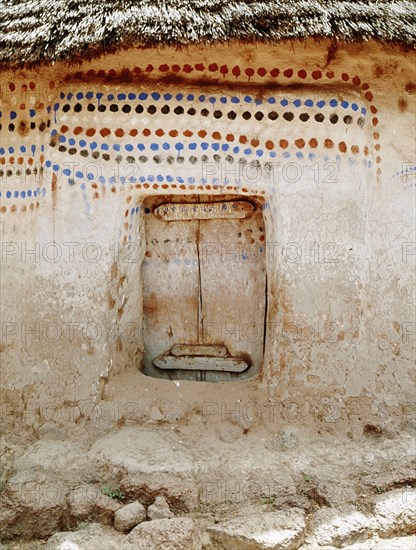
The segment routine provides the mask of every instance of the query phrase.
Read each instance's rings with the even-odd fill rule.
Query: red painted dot
[[[115,78],[116,76],[116,71],[114,69],[110,69],[108,72],[108,76],[112,78]]]
[[[312,138],[309,140],[309,144],[311,148],[316,148],[318,146],[318,142],[316,138]]]
[[[201,63],[199,63],[195,65],[195,69],[199,71],[203,71],[205,70],[205,66]]]
[[[55,85],[55,82],[54,81],[50,81],[49,83],[49,87],[50,89],[54,89]]]
[[[95,75],[95,70],[93,69],[91,69],[87,71],[87,76],[91,77]]]
[[[257,74],[261,77],[263,77],[267,74],[267,70],[263,67],[262,67],[257,70]]]
[[[146,137],[151,135],[151,130],[147,128],[144,128],[142,132],[145,137],[146,135]]]
[[[169,135],[172,137],[177,137],[178,133],[178,131],[176,130],[171,130],[170,132],[169,130]]]
[[[204,130],[200,130],[199,132],[198,130],[198,136],[202,138],[205,138],[207,134],[208,133]]]
[[[286,149],[288,146],[289,145],[287,140],[283,139],[282,138],[279,142],[279,146],[283,149]]]
[[[184,136],[187,137],[191,137],[193,134],[193,132],[189,130],[185,130],[183,133]]]
[[[370,108],[370,110],[372,114],[376,114],[378,110],[377,109],[374,105],[371,105]]]
[[[154,69],[153,65],[149,64],[148,64],[145,70],[147,71],[145,72],[152,72]]]
[[[162,129],[157,129],[155,133],[156,135],[160,137],[164,135],[164,130]]]
[[[274,148],[274,143],[272,141],[269,140],[265,142],[266,149],[270,150],[273,150]]]
[[[305,142],[304,140],[300,138],[301,139],[296,139],[295,141],[295,145],[299,148],[303,148],[305,146]]]
[[[183,71],[186,73],[191,73],[193,71],[193,67],[189,64],[185,64],[183,68]]]
[[[338,146],[340,151],[340,152],[345,153],[346,153],[347,149],[347,146],[345,142],[340,142]]]
[[[361,87],[363,90],[368,90],[369,88],[369,84],[367,83],[363,83]]]
[[[221,138],[221,134],[218,132],[213,132],[212,137],[212,138],[216,140],[220,140]]]
[[[129,131],[130,136],[134,137],[137,136],[138,132],[138,130],[136,129],[132,129],[131,131],[130,129],[130,133]]]
[[[317,80],[322,78],[322,72],[318,70],[314,70],[316,71],[313,71],[311,75],[314,80]]]
[[[255,73],[255,72],[253,68],[247,68],[245,69],[245,73],[250,79]]]
[[[218,71],[218,65],[215,63],[208,65],[208,67],[209,71],[214,72]]]
[[[333,148],[334,144],[332,140],[328,138],[326,140],[325,138],[324,144],[325,148]]]
[[[236,78],[240,76],[241,72],[240,67],[238,66],[234,66],[232,70],[232,73]]]
[[[341,77],[343,81],[347,81],[349,80],[349,76],[348,73],[342,73]]]
[[[276,78],[279,74],[280,72],[278,68],[274,68],[270,71],[270,75],[274,78]]]
[[[239,137],[239,142],[243,144],[247,143],[247,137],[243,135]]]
[[[97,75],[98,77],[103,78],[104,78],[106,74],[105,70],[101,69],[99,71],[98,69]]]
[[[235,141],[234,140],[234,135],[232,134],[227,134],[226,137],[226,141],[231,142]]]
[[[100,130],[100,133],[102,137],[104,137],[109,136],[111,132],[110,131],[108,128],[104,128]],[[75,134],[75,131],[74,132]]]
[[[329,79],[333,79],[334,77],[334,73],[333,71],[329,71],[326,73],[326,77]]]
[[[179,72],[180,70],[180,66],[176,64],[175,63],[172,67],[172,71],[175,72]]]
[[[293,69],[286,69],[283,73],[285,77],[290,78],[293,76]]]
[[[251,142],[250,142],[253,147],[258,147],[259,145],[259,140],[257,139],[252,139]]]
[[[373,126],[377,126],[379,122],[378,118],[376,117],[375,116],[372,120],[372,122]]]
[[[373,94],[371,92],[367,91],[365,94],[365,98],[369,101],[371,102],[373,99]]]
[[[229,71],[227,65],[222,65],[220,68],[220,73],[224,75],[226,75]]]
[[[307,74],[307,73],[304,69],[298,71],[298,77],[303,79],[306,78]]]
[[[123,137],[124,135],[124,130],[120,128],[119,128],[115,130],[115,135],[118,137]]]
[[[352,81],[355,86],[359,86],[361,84],[361,80],[358,76],[354,76],[352,80]]]
[[[359,147],[355,145],[352,145],[351,148],[352,153],[354,154],[358,154],[359,150]]]
[[[135,74],[137,74],[141,73],[142,69],[139,67],[138,66],[134,67],[134,70],[133,70]]]
[[[86,135],[90,137],[94,136],[96,132],[97,131],[93,128],[90,128],[86,130]]]
[[[167,72],[169,70],[169,66],[167,64],[163,64],[159,66],[159,71],[162,72]]]
[[[74,134],[76,135],[80,134],[83,130],[83,128],[79,126],[78,126],[74,128]]]

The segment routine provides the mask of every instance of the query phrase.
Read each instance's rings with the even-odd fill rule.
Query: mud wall
[[[140,420],[148,418],[159,394],[168,389],[172,404],[186,397],[182,412],[204,409],[219,415],[220,403],[249,399],[263,410],[266,403],[276,403],[282,416],[301,422],[374,421],[385,425],[405,423],[414,401],[414,323],[411,284],[415,250],[414,225],[414,54],[374,43],[330,49],[329,43],[309,41],[276,47],[236,45],[170,50],[128,50],[77,66],[63,64],[2,74],[1,130],[2,342],[3,419],[12,424],[17,418],[33,426],[85,419],[104,401],[110,402],[127,386]],[[139,372],[143,351],[143,315],[141,265],[146,253],[143,200],[150,195],[188,195],[211,197],[230,195],[256,199],[262,203],[266,234],[248,243],[262,249],[267,271],[267,316],[265,324],[254,329],[236,318],[235,337],[265,339],[264,360],[258,376],[247,383],[204,384],[202,400],[199,382],[156,381]],[[217,249],[212,252],[226,278],[228,264],[242,259]]]

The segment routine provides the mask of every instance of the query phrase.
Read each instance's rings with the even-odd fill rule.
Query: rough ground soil
[[[293,424],[271,432],[263,426],[246,425],[238,419],[218,419],[210,424],[196,415],[175,423],[168,422],[160,412],[153,410],[153,419],[147,423],[126,422],[94,437],[85,429],[66,431],[57,427],[46,430],[24,448],[16,435],[3,440],[3,475],[1,520],[3,549],[79,550],[142,549],[247,549],[324,550],[343,547],[352,550],[413,550],[416,546],[415,436],[409,431],[384,436],[378,429],[364,428],[361,435],[350,437],[323,430],[300,428]],[[174,518],[145,521],[128,534],[114,530],[114,514],[126,504],[138,501],[147,509],[159,494],[165,497]]]

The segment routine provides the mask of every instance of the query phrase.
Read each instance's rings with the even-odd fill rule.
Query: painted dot
[[[316,138],[312,138],[309,140],[309,144],[311,148],[316,148],[318,146],[318,142]]]
[[[283,73],[286,78],[291,78],[293,75],[293,69],[286,69]]]
[[[322,72],[318,70],[312,72],[312,77],[314,80],[318,80],[318,79],[322,78]]]
[[[345,153],[346,153],[347,149],[347,146],[345,142],[340,142],[338,145],[338,147],[340,151],[340,152]]]
[[[332,148],[333,148],[334,144],[332,140],[328,138],[326,139],[325,139],[324,143],[324,147],[329,149]]]
[[[289,146],[287,145],[289,145],[287,140],[283,139],[282,138],[279,142],[279,144],[280,148],[285,149]]]

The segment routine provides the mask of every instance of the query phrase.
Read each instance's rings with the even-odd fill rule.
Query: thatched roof
[[[394,42],[414,46],[416,41],[415,0],[181,0],[0,0],[0,65],[13,67],[57,60],[74,60],[97,55],[133,45],[153,46],[168,45],[184,45],[199,42],[208,43],[238,39],[248,42],[259,41],[275,42],[286,39],[299,39],[309,37],[331,37],[347,41],[361,41],[373,38],[386,42]]]

